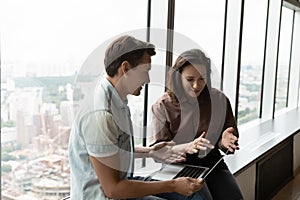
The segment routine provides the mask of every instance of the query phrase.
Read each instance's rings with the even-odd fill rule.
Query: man
[[[174,154],[171,149],[172,143],[164,142],[156,144],[152,147],[138,147],[134,148],[133,133],[129,109],[127,105],[127,94],[139,95],[143,85],[149,83],[149,71],[151,68],[151,56],[156,54],[154,45],[136,39],[130,36],[122,36],[111,43],[106,50],[104,62],[106,70],[107,77],[100,81],[95,90],[94,95],[94,105],[90,107],[76,117],[71,133],[69,145],[69,155],[71,170],[71,199],[92,199],[121,199],[138,198],[146,196],[164,193],[163,195],[174,194],[180,197],[189,196],[199,189],[203,186],[203,181],[185,177],[167,181],[139,181],[132,177],[133,169],[134,157],[150,157],[167,162],[178,162],[184,160],[181,154]]]

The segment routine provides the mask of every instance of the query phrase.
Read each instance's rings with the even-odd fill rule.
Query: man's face
[[[141,62],[135,67],[130,69],[127,74],[130,81],[128,83],[128,87],[129,91],[132,95],[139,96],[141,92],[142,88],[143,85],[148,83],[150,82],[149,73],[150,69],[151,71],[151,56],[147,53],[145,53],[142,58]]]

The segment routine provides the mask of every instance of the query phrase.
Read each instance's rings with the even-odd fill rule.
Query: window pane
[[[261,94],[262,82],[262,73],[263,61],[265,42],[266,20],[267,12],[267,0],[246,0],[244,9],[243,30],[242,40],[241,61],[240,82],[239,91],[238,114],[238,123],[239,125],[249,121],[253,119],[258,118],[259,114]]]
[[[13,196],[17,199],[60,199],[69,193],[69,165],[67,157],[68,141],[72,119],[72,108],[76,98],[80,98],[82,94],[78,93],[78,97],[72,95],[75,89],[73,84],[76,74],[84,62],[94,49],[112,37],[123,32],[146,27],[147,17],[147,0],[138,0],[124,1],[120,0],[102,1],[75,1],[71,0],[63,1],[56,0],[50,1],[29,0],[25,1],[13,1],[2,1],[0,16],[2,29],[1,30],[1,122],[2,184],[1,194],[4,199],[7,194]],[[143,111],[143,104],[138,103],[133,111],[134,122],[140,123]],[[103,66],[103,60],[99,59],[99,67]],[[99,68],[94,71],[98,73],[105,68]]]
[[[197,44],[206,52],[208,57],[210,57],[212,62],[216,67],[220,74],[222,62],[223,37],[224,27],[225,0],[204,0],[200,1],[196,0],[187,1],[183,0],[175,1],[175,14],[174,31],[179,33],[192,40]],[[177,41],[175,37],[174,46],[174,50],[177,55],[183,52],[183,50],[187,50],[192,48],[196,48],[195,46],[191,46],[183,47],[184,49],[179,52],[175,51],[183,48],[178,46],[181,46],[185,45],[181,41]]]
[[[151,138],[152,132],[151,128],[152,124],[152,112],[151,108],[154,103],[158,100],[158,98],[162,96],[165,90],[166,55],[167,35],[167,28],[168,0],[152,0],[151,3],[152,4],[151,9],[151,26],[150,41],[156,45],[156,55],[152,59],[152,67],[150,73],[150,77],[151,81],[148,86],[149,86],[148,95],[148,101],[147,124],[147,144],[149,145],[151,142]]]
[[[164,93],[166,52],[166,38],[167,20],[168,0],[151,0],[151,17],[150,24],[151,28],[149,32],[150,36],[149,41],[156,46],[156,55],[151,57],[151,69],[149,73],[150,78],[150,82],[147,86],[148,87],[147,98],[147,110],[144,111],[144,99],[146,94],[146,85],[143,89],[141,95],[137,97],[129,96],[132,101],[133,99],[131,109],[137,114],[132,114],[132,119],[135,130],[135,146],[143,146],[144,132],[146,135],[146,146],[150,145],[151,136],[152,114],[151,107],[158,98]],[[140,169],[145,165],[147,166],[154,161],[151,159],[144,159],[140,158],[134,160],[136,161],[135,166],[136,172],[140,172],[145,173],[144,169]],[[147,114],[146,117],[147,124],[144,128],[144,115]]]
[[[292,25],[293,21],[293,10],[291,10],[285,7],[282,7],[282,11],[281,26],[280,33],[279,50],[278,61],[277,78],[275,106],[275,112],[287,106],[287,95],[288,87],[287,89],[289,71],[289,67],[291,48]]]

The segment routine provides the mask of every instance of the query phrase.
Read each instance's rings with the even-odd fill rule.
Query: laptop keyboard
[[[197,178],[203,173],[205,169],[199,167],[193,166],[185,166],[173,179],[180,177],[188,177]]]

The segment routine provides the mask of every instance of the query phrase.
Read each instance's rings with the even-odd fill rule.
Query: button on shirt
[[[71,172],[71,199],[77,200],[82,199],[108,199],[105,195],[94,170],[91,162],[89,156],[100,158],[112,156],[119,153],[120,157],[120,178],[125,179],[132,175],[133,163],[133,148],[132,125],[129,108],[126,101],[121,100],[117,92],[107,79],[103,79],[96,87],[94,97],[94,104],[82,109],[77,116],[72,128],[69,144],[69,157]]]

